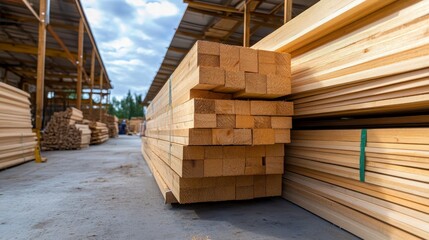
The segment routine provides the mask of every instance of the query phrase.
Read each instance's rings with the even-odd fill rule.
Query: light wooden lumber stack
[[[409,127],[429,127],[429,115],[413,115],[409,116],[396,116],[382,117],[360,118],[350,118],[328,119],[298,119],[293,122],[294,128],[299,129],[345,129],[368,128],[386,128]]]
[[[81,111],[75,108],[68,108],[66,111],[54,113],[47,125],[43,133],[43,137],[42,146],[43,150],[65,150],[78,149],[85,148],[89,146],[88,137],[91,133],[88,126],[81,124],[83,119],[83,115]]]
[[[118,119],[116,116],[107,114],[105,116],[105,123],[106,123],[109,130],[109,136],[110,138],[114,138],[118,137],[119,130],[118,127]]]
[[[177,107],[172,110],[157,116],[156,120],[148,120],[146,127],[146,136],[176,143],[190,145],[261,145],[290,142],[289,130],[292,126],[291,121],[291,116],[293,112],[293,106],[290,102],[251,100],[253,101],[233,100],[205,99],[193,99]]]
[[[91,141],[91,133],[92,133],[88,125],[86,124],[75,124],[76,128],[80,130],[81,134],[81,140],[80,147],[83,148],[89,147],[89,145]]]
[[[359,182],[360,130],[294,131],[291,138],[292,144],[286,148],[284,197],[364,239],[429,239],[428,197],[428,128],[405,128],[428,126],[427,112],[429,101],[429,1],[398,1],[322,0],[256,44],[252,48],[291,53],[292,94],[286,98],[294,102],[296,111],[294,126],[311,129],[332,128],[373,128],[368,130],[368,144],[366,148],[366,182]],[[387,129],[372,129],[382,127]]]
[[[91,135],[91,144],[100,144],[106,142],[109,138],[109,130],[106,124],[105,123],[97,122],[92,122],[89,126],[92,132]]]
[[[375,8],[369,7],[361,13],[366,15],[340,28],[335,26],[326,33],[320,29],[312,33],[304,32],[310,29],[306,26],[317,26],[316,18],[308,15],[299,16],[253,47],[259,49],[266,49],[291,52],[292,56],[292,94],[289,99],[294,101],[297,118],[303,118],[327,116],[379,115],[388,113],[401,114],[426,110],[429,103],[429,1],[375,1],[344,1],[340,4],[336,1],[326,0],[316,4],[311,11],[320,15],[332,11],[340,11],[336,6],[331,6],[330,10],[324,13],[317,12],[331,5],[343,5],[343,9],[357,9],[360,4],[383,5]],[[344,21],[345,17],[336,19],[334,12],[329,21]],[[292,35],[301,25],[305,27]]]
[[[0,82],[0,169],[7,168],[34,159],[35,154],[34,153],[36,145],[37,144],[35,135],[32,131],[29,94],[23,91],[6,84]]]
[[[86,109],[82,109],[83,114],[85,119],[87,119],[93,121],[98,121],[105,122],[106,120],[107,110],[104,109],[94,108],[92,110],[88,108],[84,108]],[[100,117],[100,112],[101,110],[101,120]]]
[[[132,117],[128,122],[128,126],[127,124],[128,129],[128,133],[136,134],[140,134],[140,132],[142,128],[142,124],[144,120],[145,119],[141,118]]]
[[[367,145],[363,152],[366,164],[360,166],[361,142],[361,130],[296,130],[292,131],[293,142],[286,147],[285,174],[283,197],[339,225],[343,228],[361,237],[371,239],[406,239],[429,239],[429,128],[415,128],[411,129],[401,128],[399,129],[367,129]],[[365,179],[360,181],[359,168],[363,166],[365,171]]]
[[[198,41],[193,47],[149,106],[146,115],[147,120],[145,135],[142,139],[142,152],[155,177],[167,202],[171,202],[174,198],[180,203],[250,199],[260,197],[281,195],[281,176],[283,172],[284,144],[290,142],[291,117],[293,113],[293,103],[272,100],[290,94],[290,55],[202,41]]]

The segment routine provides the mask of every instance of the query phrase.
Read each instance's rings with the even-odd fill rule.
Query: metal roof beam
[[[19,23],[38,23],[38,20],[36,19],[24,16],[18,16],[6,13],[2,13],[2,18],[7,19],[9,19]],[[78,32],[78,27],[77,25],[73,25],[57,23],[55,22],[55,18],[52,18],[52,15],[51,18],[51,22],[48,24],[54,27],[60,28],[73,31]]]
[[[206,10],[217,11],[233,13],[243,13],[237,9],[233,7],[221,6],[221,5],[205,3],[200,2],[196,2],[192,0],[184,0],[183,2],[188,4],[188,7],[196,8]]]
[[[182,48],[170,46],[168,49],[172,51],[180,53],[185,53],[185,54],[190,50],[188,49]]]
[[[235,14],[230,14],[229,16],[216,12],[204,10],[193,8],[188,8],[189,11],[196,12],[202,14],[221,18],[226,19],[234,20],[236,21],[243,22],[243,12],[239,15]],[[262,19],[253,17],[252,19],[252,23],[256,23],[262,25],[272,28],[277,28],[283,25],[283,21],[282,17],[278,17],[274,16],[276,17],[271,17],[271,19]]]
[[[0,50],[12,52],[22,53],[36,55],[38,54],[38,48],[35,46],[28,45],[22,44],[8,43],[4,42],[0,42]],[[68,58],[67,54],[64,52],[60,50],[52,49],[46,49],[46,56],[53,57],[55,57]],[[75,56],[78,54],[74,53],[70,53]]]
[[[240,10],[233,7],[230,7],[213,4],[198,2],[196,2],[192,0],[184,0],[185,3],[188,3],[188,8],[192,8],[197,9],[209,11],[216,12],[230,13],[231,15],[235,14],[242,15],[244,14],[244,12]],[[271,20],[276,21],[282,18],[276,16],[264,13],[261,13],[252,11],[250,14],[255,17],[262,18],[267,20]]]
[[[36,12],[31,5],[27,0],[22,0],[22,1],[30,11],[40,23],[41,20]]]

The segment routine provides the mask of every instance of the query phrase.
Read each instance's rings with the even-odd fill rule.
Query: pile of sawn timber
[[[91,132],[88,126],[84,124],[82,124],[83,118],[82,112],[75,108],[69,108],[65,111],[61,112],[55,112],[51,118],[43,132],[42,149],[45,150],[68,150],[85,148],[89,146],[90,140]]]
[[[109,141],[109,130],[106,124],[101,122],[91,122],[90,125],[89,125],[92,132],[91,135],[91,144],[100,144],[106,142],[108,139]]]
[[[96,108],[90,109],[91,108],[89,108],[82,109],[82,110],[84,118],[85,119],[92,121],[94,121],[105,122],[106,120],[107,115],[108,115],[106,110],[104,109]],[[100,116],[100,112],[101,110],[101,114]]]
[[[109,132],[109,136],[110,138],[114,138],[118,137],[119,132],[118,123],[118,119],[117,117],[113,115],[105,114],[105,122],[108,128]]]
[[[286,148],[284,197],[364,239],[429,239],[429,212],[428,129],[420,126],[428,126],[427,112],[429,101],[429,1],[392,1],[322,0],[251,48],[289,52],[292,56],[292,94],[288,99],[294,102],[297,116],[293,124],[310,130],[294,131],[291,138],[292,144]],[[343,130],[334,130],[337,126]],[[316,129],[332,129],[322,131]]]
[[[405,128],[395,129],[368,129],[362,140],[362,130],[296,130],[292,131],[293,142],[286,147],[286,165],[284,194],[285,198],[297,203],[311,210],[323,209],[320,214],[337,224],[343,224],[339,219],[349,216],[348,223],[352,223],[355,229],[365,229],[361,236],[372,239],[379,239],[386,238],[391,234],[401,239],[429,238],[429,129],[409,129]],[[385,233],[379,230],[385,228]]]
[[[128,134],[140,134],[142,130],[142,125],[144,121],[144,118],[140,117],[133,117],[129,120],[128,121],[127,125],[128,129]]]
[[[12,86],[0,82],[0,169],[7,168],[34,159],[35,153],[34,153],[36,145],[37,144],[35,135],[32,131],[31,115],[30,108],[29,94]]]
[[[289,95],[290,91],[290,55],[202,41],[198,41],[177,68],[147,109],[147,116],[146,132],[143,138],[142,152],[155,177],[168,203],[176,200],[180,203],[249,199],[270,196],[279,196],[281,192],[281,176],[283,172],[284,144],[290,142],[291,117],[293,113],[293,104],[288,102],[263,100]]]

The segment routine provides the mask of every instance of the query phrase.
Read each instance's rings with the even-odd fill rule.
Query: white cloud
[[[154,39],[153,38],[143,32],[139,31],[133,31],[130,33],[134,36],[135,36],[144,41],[150,40]]]
[[[137,8],[138,19],[136,20],[140,23],[144,23],[147,20],[151,20],[160,18],[165,17],[174,16],[178,14],[179,10],[176,5],[168,1],[163,0],[159,1],[153,1],[149,2],[145,0],[126,0],[127,3]]]
[[[140,54],[142,54],[148,56],[155,56],[157,53],[152,49],[148,49],[140,47],[136,49],[136,52]]]
[[[180,20],[181,13],[185,10],[185,4],[180,0],[82,0],[85,12],[94,34],[103,60],[110,78],[115,88],[112,93],[115,96],[123,96],[130,88],[134,92],[145,93],[148,89],[152,80],[156,73],[161,62],[174,30]],[[172,21],[160,21],[161,18],[170,17]]]
[[[98,28],[103,27],[105,18],[102,12],[92,7],[90,8],[85,9],[85,13],[90,22],[92,27]]]
[[[109,64],[112,64],[122,66],[120,65],[125,66],[131,65],[134,66],[143,66],[144,62],[138,59],[131,59],[129,60],[119,60],[109,61]]]
[[[108,54],[116,57],[124,57],[129,54],[133,52],[135,50],[135,46],[133,41],[127,37],[120,37],[122,38],[115,39],[111,41],[101,43],[101,49],[107,53]]]

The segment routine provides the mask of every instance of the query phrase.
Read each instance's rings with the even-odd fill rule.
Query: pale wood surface
[[[11,167],[34,159],[34,151],[37,143],[35,135],[32,131],[32,126],[30,108],[29,94],[21,90],[7,84],[0,82],[0,169]]]

